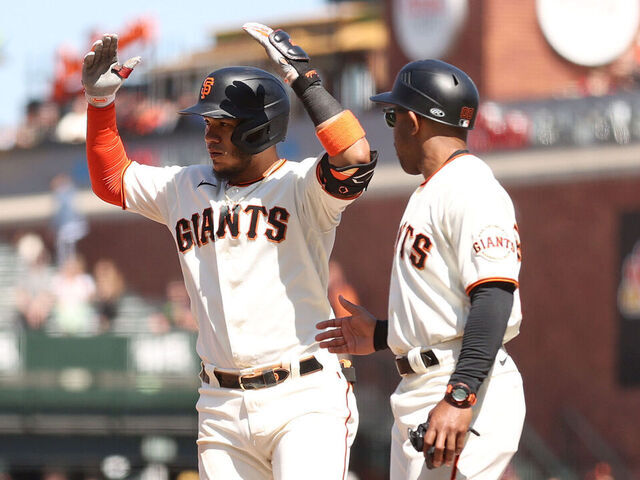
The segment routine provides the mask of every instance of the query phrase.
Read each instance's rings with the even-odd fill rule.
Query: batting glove
[[[274,30],[269,27],[258,23],[250,22],[243,25],[243,29],[264,47],[269,57],[280,67],[281,75],[285,82],[291,85],[294,90],[299,95],[310,86],[316,84],[320,84],[321,80],[315,69],[312,68],[309,63],[309,57],[301,47],[293,44],[288,34],[281,30]]]
[[[115,99],[115,94],[122,84],[141,60],[139,56],[128,59],[123,65],[118,64],[117,52],[118,38],[117,34],[106,34],[94,43],[90,52],[86,54],[83,61],[82,76],[82,81],[85,91],[85,95],[89,103],[97,107],[104,107],[112,103]]]

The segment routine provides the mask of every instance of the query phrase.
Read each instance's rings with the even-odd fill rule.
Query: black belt
[[[408,374],[417,373],[413,369],[409,362],[408,356],[399,356],[395,358],[396,367],[400,375],[404,375]],[[428,368],[432,366],[439,365],[439,362],[436,356],[432,350],[422,351],[420,354],[423,363],[426,368]]]
[[[218,380],[220,386],[224,388],[232,388],[245,390],[265,388],[281,383],[289,377],[290,371],[282,367],[274,367],[263,370],[255,374],[251,374],[241,375],[214,370],[214,374]],[[300,375],[302,376],[322,370],[324,366],[313,356],[300,361]],[[200,372],[200,377],[202,381],[208,384],[210,383],[210,378],[203,367]]]

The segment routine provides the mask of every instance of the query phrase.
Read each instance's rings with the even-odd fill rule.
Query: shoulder
[[[490,167],[481,159],[474,155],[465,155],[456,159],[443,168],[443,181],[448,189],[459,194],[492,190],[503,190]]]
[[[319,157],[309,157],[299,161],[285,160],[281,166],[276,169],[271,176],[275,178],[281,178],[292,175],[299,177],[304,177],[311,171],[315,171],[314,169],[319,161]]]

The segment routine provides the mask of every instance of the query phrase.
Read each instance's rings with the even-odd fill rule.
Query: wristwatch
[[[471,392],[470,388],[465,383],[457,383],[455,384],[449,384],[446,391],[445,398],[451,405],[461,408],[467,408],[473,406],[477,400],[476,394]]]

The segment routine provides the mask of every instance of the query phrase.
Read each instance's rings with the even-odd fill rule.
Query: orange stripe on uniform
[[[349,399],[349,393],[351,389],[351,384],[347,381],[347,388],[345,398],[347,409],[349,413],[345,421],[345,444],[344,456],[343,469],[342,480],[346,479],[346,476],[348,472],[348,441],[349,433],[348,422],[351,418],[352,414],[349,404],[348,397]]]
[[[491,278],[487,278],[479,280],[475,282],[468,286],[465,290],[466,294],[469,295],[470,291],[477,286],[485,283],[496,282],[502,282],[514,284],[516,288],[519,288],[519,282],[511,278],[501,277],[493,277]]]

